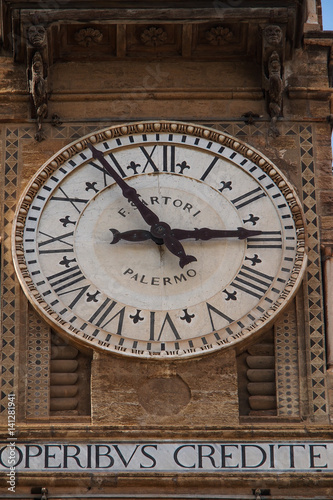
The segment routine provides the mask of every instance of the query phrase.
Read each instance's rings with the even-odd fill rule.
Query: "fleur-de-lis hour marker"
[[[72,224],[74,225],[77,223],[74,221],[70,221],[70,216],[68,215],[63,218],[62,218],[58,220],[62,223],[63,227],[67,227],[68,224]]]
[[[185,316],[179,318],[184,321],[184,319],[187,323],[191,323],[192,320],[195,316],[195,314],[189,314],[187,310],[188,309],[183,309],[184,315]]]
[[[86,182],[86,186],[85,190],[87,191],[92,190],[96,192],[94,193],[98,193],[99,190],[95,187],[97,183],[98,182]]]
[[[60,265],[64,265],[67,269],[68,268],[70,267],[70,263],[72,262],[76,262],[76,259],[75,258],[71,259],[69,259],[65,256],[64,255],[62,259],[59,263]]]
[[[237,296],[237,291],[230,292],[226,289],[222,291],[224,292],[222,293],[224,293],[228,296],[224,299],[227,301],[232,300],[234,301],[237,300],[236,294]]]
[[[222,193],[224,189],[232,190],[232,181],[221,181],[221,185],[223,186],[219,189],[219,193],[220,192]]]
[[[260,218],[256,216],[252,215],[254,214],[249,214],[249,219],[243,219],[244,224],[247,223],[252,223],[252,225],[256,225],[257,222]]]
[[[184,174],[183,173],[185,169],[190,169],[190,166],[186,163],[188,162],[184,161],[180,163],[177,163],[177,167],[178,166],[180,170],[179,171],[180,174]]]
[[[137,311],[135,315],[129,315],[130,319],[132,319],[134,324],[138,323],[139,321],[143,321],[144,319],[144,318],[140,316],[141,310],[137,309]]]
[[[137,164],[133,161],[131,161],[129,165],[128,164],[127,169],[131,169],[133,170],[133,174],[138,174],[138,173],[137,169],[142,166],[139,164]]]
[[[255,255],[252,257],[245,257],[245,260],[247,260],[251,261],[251,265],[254,266],[257,264],[261,263],[262,262],[259,258],[257,254],[253,254]]]
[[[97,291],[93,294],[88,293],[86,294],[87,296],[87,302],[98,302],[97,295],[101,293],[98,291]]]

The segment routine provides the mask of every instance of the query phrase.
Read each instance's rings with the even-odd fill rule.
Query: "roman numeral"
[[[49,238],[38,243],[38,248],[42,247],[46,245],[51,245],[52,243],[59,242],[63,243],[65,245],[60,248],[55,248],[45,249],[39,250],[39,254],[47,254],[69,252],[73,252],[73,244],[65,240],[73,236],[74,232],[73,231],[57,236],[53,236],[49,234],[39,231],[39,235],[40,234]]]
[[[175,173],[175,146],[170,146],[164,145],[163,148],[163,172],[168,172]]]
[[[238,197],[231,201],[237,209],[239,209],[261,198],[266,196],[266,193],[262,191],[261,187],[257,187],[249,192],[242,195]]]
[[[157,341],[161,341],[160,340],[165,329],[171,331],[174,336],[177,340],[180,340],[181,338],[178,331],[170,317],[170,316],[168,312],[165,317],[161,328],[159,333],[158,334]],[[150,315],[150,336],[149,340],[154,342],[155,338],[155,312],[151,312]]]
[[[275,248],[282,249],[282,242],[281,231],[263,231],[261,235],[257,237],[248,238],[247,243],[247,249],[254,248]]]
[[[107,176],[112,179],[113,179],[109,172],[107,171],[101,166],[92,161],[90,161],[89,164],[90,165],[97,170],[103,173],[103,177],[104,185],[105,188],[108,184],[107,180]]]
[[[204,173],[200,179],[200,180],[204,181],[206,178],[210,173],[215,165],[219,159],[219,157],[214,157],[214,158]]]
[[[109,157],[112,161],[114,165],[115,166],[122,177],[126,177],[126,174],[122,168],[118,161],[113,154],[114,153],[109,153],[108,155]]]
[[[229,324],[233,322],[234,320],[229,317],[224,313],[218,309],[207,302],[206,304],[210,320],[211,324],[212,330],[218,330],[224,326],[215,327],[215,325],[212,312],[213,313],[228,322]]]
[[[155,163],[152,159],[152,157],[157,147],[156,144],[152,149],[150,153],[147,151],[145,147],[141,146],[140,149],[144,155],[146,159],[147,160],[144,168],[141,173],[145,173],[148,166],[149,165],[151,166],[154,172],[159,172],[159,170]]]
[[[62,192],[64,196],[53,196],[52,195],[51,200],[55,201],[68,202],[73,206],[78,213],[82,213],[81,212],[80,208],[78,208],[77,204],[84,204],[88,203],[89,200],[75,197],[69,197],[61,187],[60,186],[58,190]]]
[[[117,329],[116,334],[120,335],[123,327],[125,308],[125,306],[113,315],[109,314],[114,311],[114,309],[118,302],[113,301],[109,298],[107,298],[89,319],[88,321],[99,327],[103,329],[112,321],[116,318],[118,318],[118,325]]]
[[[263,296],[271,285],[274,278],[273,277],[243,265],[237,276],[231,284],[236,288],[246,293],[259,299]]]
[[[60,296],[73,293],[78,292],[68,306],[69,308],[73,308],[76,304],[84,295],[90,287],[90,284],[78,287],[75,287],[76,284],[86,279],[85,277],[79,268],[79,266],[75,266],[73,267],[47,277],[50,284],[53,288],[56,293]]]

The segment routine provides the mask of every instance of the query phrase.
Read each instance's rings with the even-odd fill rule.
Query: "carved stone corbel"
[[[277,25],[267,25],[263,30],[262,63],[263,87],[266,93],[268,104],[268,109],[271,119],[269,130],[269,135],[276,137],[280,134],[276,124],[282,110],[282,99],[284,87],[283,76],[283,63],[284,55],[283,32],[281,27]]]
[[[43,120],[47,117],[48,109],[47,99],[48,95],[47,82],[48,66],[47,33],[45,27],[39,24],[32,24],[27,29],[27,69],[28,89],[31,96],[31,101],[32,105],[31,116],[37,120],[37,128],[35,138],[38,141],[42,141],[44,138],[42,127]]]

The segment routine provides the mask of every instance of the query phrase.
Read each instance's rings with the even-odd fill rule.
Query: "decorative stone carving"
[[[31,72],[31,78],[29,82],[29,89],[31,94],[35,109],[37,120],[37,131],[35,135],[35,139],[39,142],[44,139],[44,135],[42,131],[42,124],[43,120],[47,117],[48,110],[47,103],[47,80],[44,76],[44,69],[43,60],[40,52],[36,52],[33,57],[32,61]]]
[[[255,119],[259,119],[260,117],[259,115],[251,111],[248,111],[242,115],[242,117],[247,125],[252,125],[255,121]]]
[[[56,127],[60,127],[63,123],[59,115],[55,113],[54,113],[51,118],[51,122],[52,126]]]
[[[149,46],[157,47],[165,44],[167,40],[167,34],[164,30],[163,28],[153,27],[152,27],[145,29],[141,34],[141,41],[144,45]]]
[[[266,43],[267,44],[275,47],[280,45],[282,41],[282,29],[277,25],[269,25],[265,27],[264,32],[264,39]]]
[[[208,41],[211,45],[219,45],[217,46],[225,45],[230,43],[234,40],[234,36],[230,29],[222,26],[219,26],[212,28],[206,32],[206,37]]]
[[[49,372],[50,340],[50,328],[38,315],[34,310],[29,308],[28,318],[27,347],[27,362],[26,407],[26,417],[34,419],[47,418],[49,415],[49,381],[50,377]]]
[[[247,377],[248,381],[247,386],[247,390],[250,396],[248,400],[250,409],[250,415],[276,415],[276,396],[275,373],[275,363],[274,340],[273,332],[271,331],[261,341],[248,348],[246,360],[247,368]]]
[[[32,47],[40,49],[41,48],[46,46],[46,30],[44,26],[40,25],[30,25],[27,31],[28,42],[32,45]]]
[[[276,375],[277,397],[277,408],[279,416],[290,417],[298,417],[300,410],[299,370],[299,365],[298,352],[299,348],[297,334],[297,330],[296,311],[294,306],[292,306],[278,318],[274,326],[275,336]]]
[[[280,115],[282,106],[282,96],[284,85],[281,76],[281,68],[280,57],[275,50],[271,55],[269,59],[268,66],[269,77],[268,86],[269,107],[269,111],[271,118],[271,122],[269,131],[269,135],[276,137],[279,135],[279,132],[276,125],[277,120]]]
[[[97,44],[101,43],[103,38],[103,34],[98,30],[93,28],[86,28],[80,30],[75,33],[75,39],[78,44],[85,47],[89,47],[93,44]]]
[[[50,416],[57,416],[64,415],[71,416],[77,415],[79,416],[90,415],[90,356],[83,353],[63,339],[54,332],[52,332],[51,339],[51,348],[49,365],[50,379],[49,391],[50,405]]]
[[[275,137],[279,135],[277,124],[278,117],[281,115],[282,105],[282,97],[284,88],[283,77],[283,59],[284,55],[283,32],[282,28],[277,25],[267,25],[263,30],[263,87],[266,91],[268,102],[268,109],[271,119],[269,130],[269,135]]]
[[[42,122],[47,116],[48,109],[47,104],[47,69],[48,61],[47,32],[45,27],[40,24],[32,24],[26,29],[27,37],[27,55],[28,67],[27,71],[28,81],[28,88],[32,98],[32,103],[33,107],[32,112],[32,116],[36,118],[37,122],[37,130],[35,136],[36,141],[41,141],[45,138],[42,129]]]
[[[42,495],[41,500],[47,500],[48,498],[48,489],[46,488],[41,488],[41,491]]]

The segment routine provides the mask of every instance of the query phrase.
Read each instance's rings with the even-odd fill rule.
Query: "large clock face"
[[[284,177],[269,161],[251,148],[213,130],[190,124],[165,122],[152,123],[145,122],[107,129],[74,143],[60,152],[42,167],[28,187],[19,206],[14,231],[14,261],[24,291],[33,304],[56,329],[89,346],[132,356],[152,357],[160,359],[196,355],[230,346],[268,325],[288,302],[298,286],[305,264],[303,221],[299,201]]]

